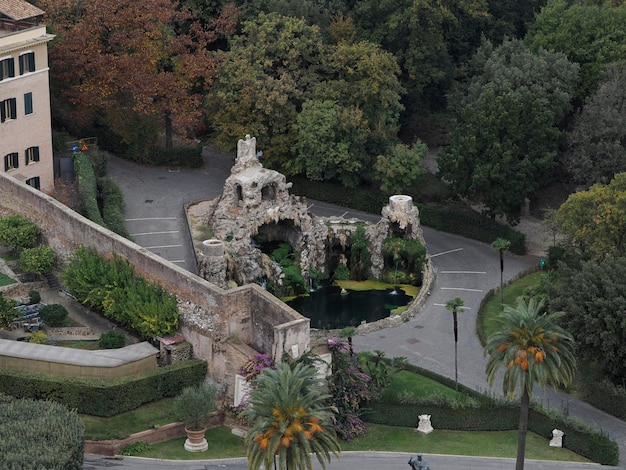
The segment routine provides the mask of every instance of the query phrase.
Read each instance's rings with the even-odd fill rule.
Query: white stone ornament
[[[551,447],[556,447],[561,448],[562,446],[562,441],[564,434],[564,432],[558,429],[554,429],[552,432],[552,436],[553,436],[549,443],[550,448]]]
[[[419,415],[418,417],[419,421],[418,426],[416,430],[425,434],[428,434],[434,431],[434,430],[431,424],[431,415],[423,414],[425,415]]]

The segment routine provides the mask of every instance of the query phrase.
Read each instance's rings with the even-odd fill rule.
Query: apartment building
[[[46,27],[41,22],[44,12],[28,2],[21,0],[0,0],[0,171],[45,192],[53,190],[54,180],[47,43],[55,36],[46,33]]]

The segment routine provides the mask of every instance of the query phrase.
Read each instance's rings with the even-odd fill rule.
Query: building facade
[[[40,23],[45,12],[23,0],[0,0],[0,171],[45,192],[52,191],[54,183],[53,158],[47,44],[54,36],[46,33],[46,26]]]

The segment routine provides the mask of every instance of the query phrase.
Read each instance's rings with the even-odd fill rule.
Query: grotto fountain
[[[290,185],[283,174],[263,167],[257,156],[255,138],[248,136],[238,141],[236,160],[225,183],[222,195],[210,202],[201,220],[212,237],[204,241],[198,255],[198,274],[223,289],[255,282],[261,284],[279,298],[292,297],[315,291],[322,280],[343,279],[382,281],[392,285],[395,292],[398,284],[422,285],[425,279],[430,282],[431,267],[427,256],[417,208],[413,205],[411,196],[394,195],[389,198],[389,204],[383,208],[381,220],[375,224],[356,219],[318,217],[308,212],[306,198],[289,194]]]

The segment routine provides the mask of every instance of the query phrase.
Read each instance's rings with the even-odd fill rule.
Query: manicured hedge
[[[525,254],[525,236],[510,227],[496,222],[476,212],[464,205],[456,203],[438,204],[422,204],[416,196],[413,201],[420,212],[420,220],[422,224],[445,232],[462,235],[466,237],[489,243],[498,238],[504,238],[511,241],[510,251],[516,254]],[[292,193],[374,214],[380,214],[382,209],[389,201],[389,194],[380,191],[373,187],[363,188],[347,188],[327,182],[311,181],[296,177],[289,177],[293,184]]]
[[[105,223],[100,213],[97,201],[97,182],[93,167],[88,157],[84,154],[80,152],[73,153],[74,168],[75,172],[79,198],[81,205],[81,214],[98,225],[105,226]]]
[[[191,360],[169,366],[161,367],[153,371],[122,378],[100,378],[66,377],[0,369],[0,392],[18,398],[25,398],[39,400],[49,400],[63,404],[82,413],[97,416],[108,417],[137,408],[143,404],[178,395],[183,388],[201,383],[205,378],[207,371],[207,362],[202,360]]]
[[[79,470],[83,468],[84,434],[83,424],[75,411],[71,411],[66,407],[57,403],[17,399],[0,394],[0,459],[3,470],[33,470],[37,469],[56,470]]]
[[[125,226],[124,207],[124,196],[118,184],[110,177],[100,177],[97,181],[98,188],[101,200],[102,210],[102,217],[107,227],[112,231],[128,239],[131,238]]]
[[[409,403],[371,403],[363,418],[367,422],[396,426],[417,427],[418,415],[430,414],[433,428],[470,431],[487,431],[514,430],[518,428],[519,420],[519,406],[509,401],[499,400],[480,393],[459,384],[459,391],[467,397],[455,401],[436,397],[422,400],[413,400]],[[557,428],[565,432],[563,443],[566,448],[595,462],[605,465],[617,465],[619,461],[619,446],[606,435],[575,419],[566,417],[559,413],[533,405],[529,415],[529,430],[547,438],[551,437],[553,428]],[[413,365],[408,365],[406,369],[432,379],[449,387],[454,388],[454,381]]]

